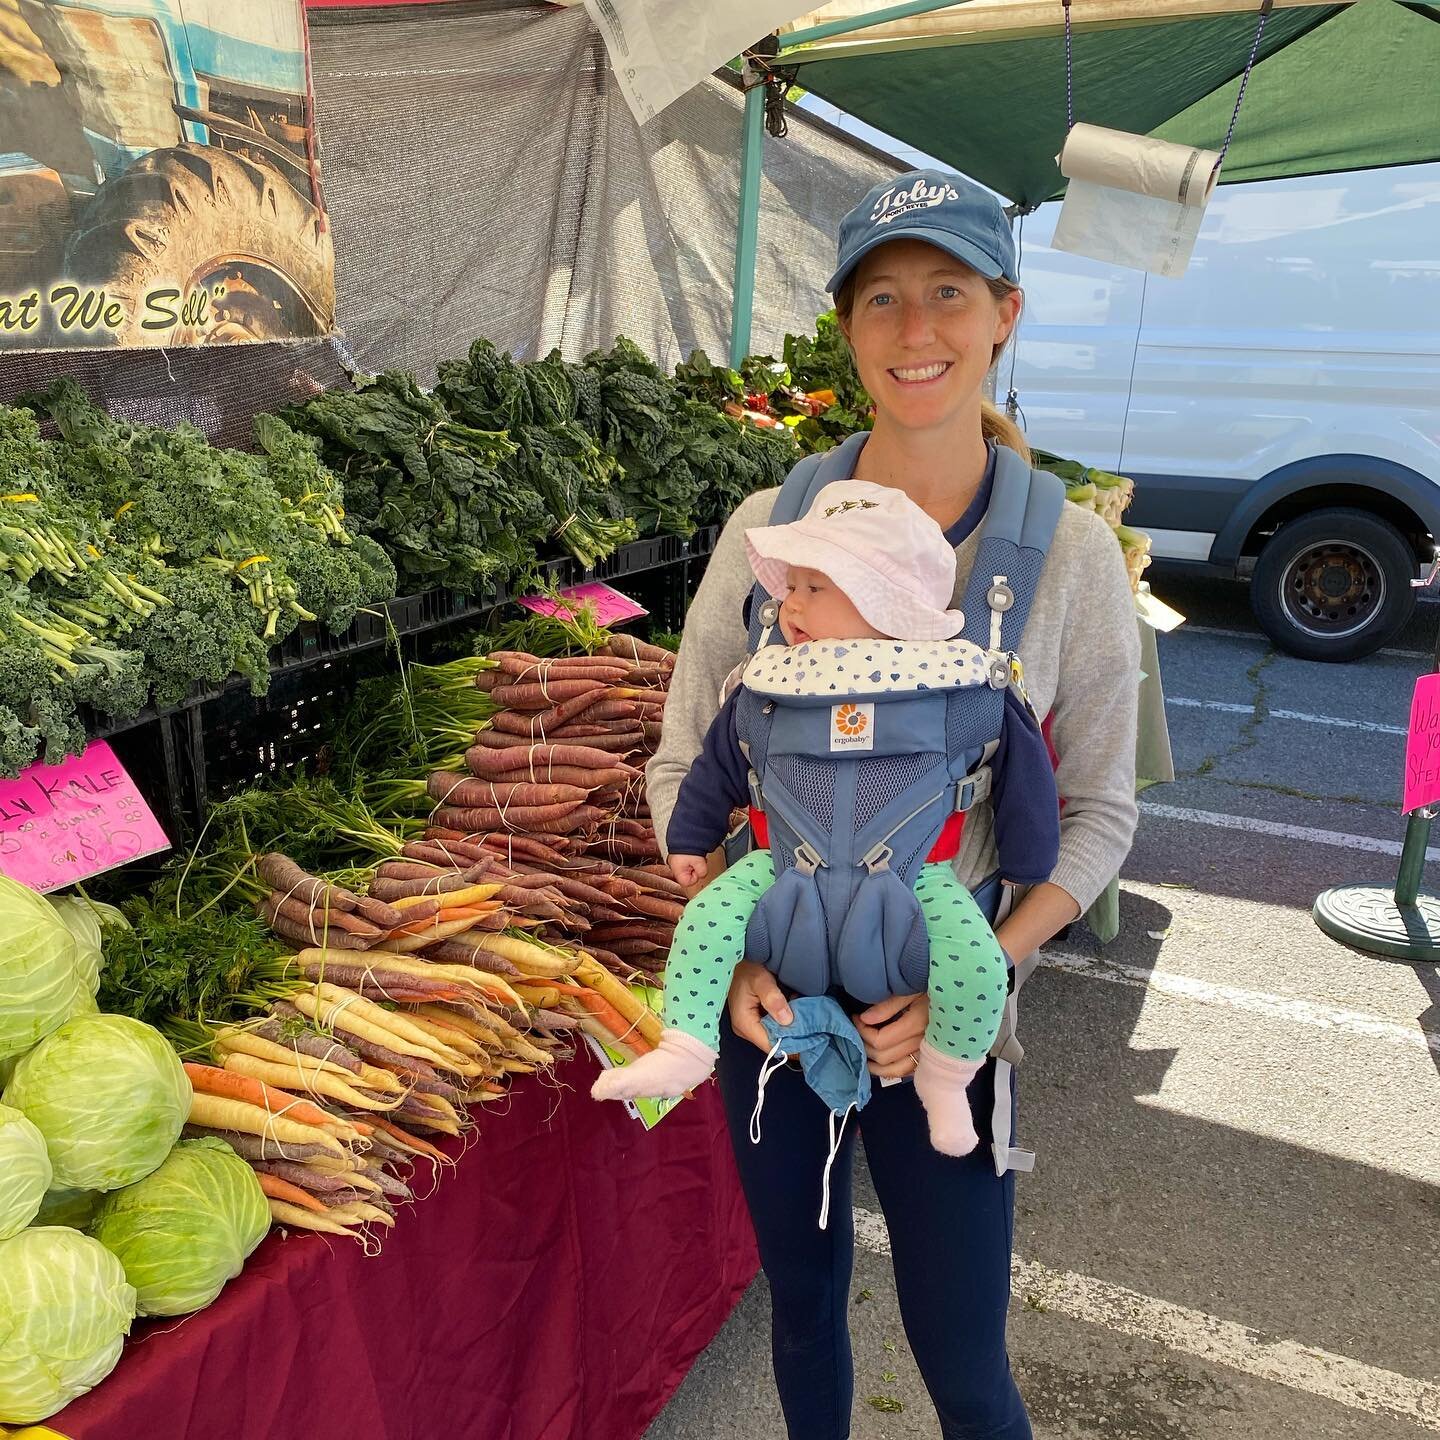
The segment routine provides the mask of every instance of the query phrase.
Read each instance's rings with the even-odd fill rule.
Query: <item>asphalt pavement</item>
[[[1123,875],[1120,938],[1102,948],[1080,927],[1049,949],[1022,1002],[1021,1141],[1038,1152],[1036,1172],[1019,1179],[1010,1335],[1013,1364],[1040,1440],[1248,1440],[1295,1434],[1322,1440],[1403,1440],[1440,1432],[1440,970],[1362,957],[1324,937],[1309,915],[1316,894],[1334,883],[1393,883],[1404,823],[1398,812],[1408,703],[1415,675],[1431,667],[1440,605],[1422,604],[1412,625],[1386,652],[1342,667],[1303,662],[1275,652],[1252,621],[1243,586],[1158,574],[1152,587],[1189,621],[1159,643],[1178,781],[1145,792],[1139,834]],[[899,1323],[885,1229],[861,1156],[856,1177],[857,1266],[850,1300],[857,1374],[853,1440],[933,1440],[941,1435]],[[760,1277],[645,1440],[785,1440],[769,1366],[768,1292]]]

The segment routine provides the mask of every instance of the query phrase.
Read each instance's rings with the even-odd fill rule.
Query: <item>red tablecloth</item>
[[[629,1440],[641,1435],[721,1325],[757,1270],[757,1257],[714,1085],[675,1109],[648,1135],[618,1104],[596,1105],[587,1095],[593,1064],[587,1057],[561,1070],[571,1090],[563,1095],[531,1078],[519,1083],[506,1111],[481,1113],[478,1137],[436,1193],[401,1212],[380,1256],[367,1259],[355,1243],[311,1235],[270,1236],[211,1308],[181,1322],[140,1322],[118,1368],[99,1387],[46,1422],[70,1440]]]

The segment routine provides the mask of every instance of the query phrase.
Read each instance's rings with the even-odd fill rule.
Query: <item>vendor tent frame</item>
[[[1068,12],[1074,39],[1076,119],[1219,150],[1248,56],[1254,48],[1257,67],[1221,183],[1440,160],[1440,5],[1408,0],[1071,0],[909,0],[782,32],[776,54],[750,58],[745,69],[746,96],[732,314],[731,363],[738,366],[750,345],[768,74],[799,84],[991,187],[1024,212],[1063,193],[1064,182],[1053,160],[1065,136],[1067,73],[1063,40]],[[856,11],[864,0],[840,0],[832,9]],[[965,85],[955,84],[962,56],[966,51]],[[1263,9],[1267,24],[1255,42]]]

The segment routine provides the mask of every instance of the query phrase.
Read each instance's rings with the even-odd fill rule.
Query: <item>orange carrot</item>
[[[299,1186],[268,1173],[258,1173],[257,1177],[263,1192],[270,1198],[291,1203],[316,1213],[325,1214],[327,1209],[320,1201]]]
[[[386,1133],[406,1147],[443,1163],[448,1163],[449,1159],[444,1152],[428,1142],[404,1130],[390,1121],[379,1116],[373,1116],[373,1123]]]
[[[437,915],[399,927],[389,932],[389,938],[411,935],[418,935],[436,930],[437,926],[480,920],[497,911],[500,906],[481,904],[469,906],[457,906],[439,911]]]
[[[566,986],[548,979],[544,983],[549,987],[569,995],[616,1038],[621,1040],[639,1055],[655,1050],[656,1046],[642,1034],[637,1024],[628,1021],[607,999],[585,986]]]
[[[273,1114],[281,1114],[301,1124],[326,1126],[334,1123],[333,1117],[309,1102],[232,1071],[186,1062],[183,1067],[194,1089],[202,1093],[254,1105]]]

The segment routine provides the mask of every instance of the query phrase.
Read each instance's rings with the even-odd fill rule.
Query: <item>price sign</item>
[[[170,843],[146,802],[107,742],[95,740],[80,757],[70,757],[58,766],[33,764],[16,779],[0,781],[0,872],[42,894],[168,848]]]
[[[1440,798],[1440,674],[1428,674],[1418,678],[1413,695],[1406,749],[1403,808],[1407,812],[1435,804]]]
[[[574,617],[574,607],[588,605],[594,610],[596,621],[602,628],[645,616],[649,612],[634,600],[601,581],[564,588],[558,592],[569,604],[561,603],[548,596],[534,595],[519,597],[518,603],[536,613],[569,619]]]

